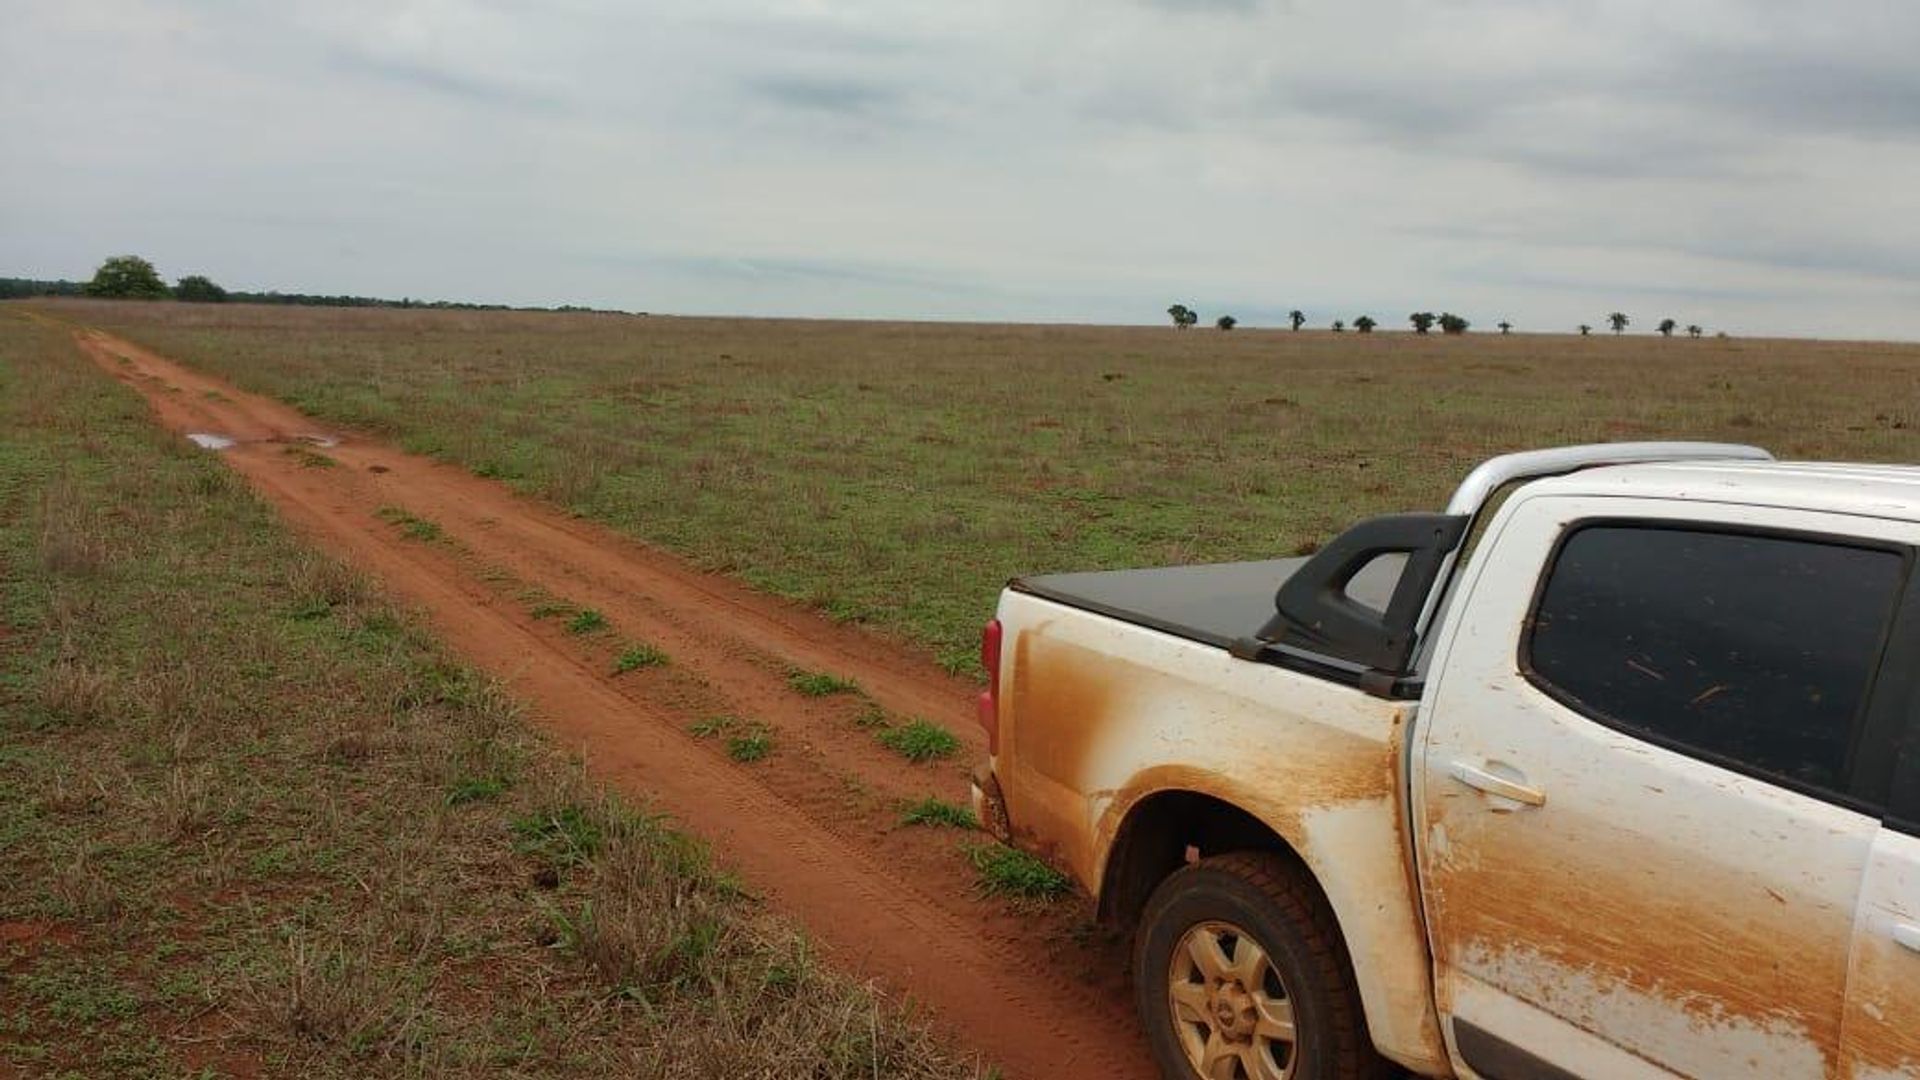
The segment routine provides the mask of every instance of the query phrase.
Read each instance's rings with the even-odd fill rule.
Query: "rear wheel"
[[[1383,1063],[1371,1049],[1343,941],[1325,903],[1294,867],[1272,853],[1240,852],[1206,859],[1171,874],[1150,897],[1135,941],[1134,978],[1138,1003],[1158,1065],[1169,1080],[1336,1080],[1383,1075]]]

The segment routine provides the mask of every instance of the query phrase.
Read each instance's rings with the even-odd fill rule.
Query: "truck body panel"
[[[1414,1069],[1444,1068],[1445,1052],[1431,1005],[1428,961],[1404,846],[1402,754],[1414,703],[1389,701],[1278,666],[1235,661],[1226,651],[1013,590],[1004,596],[1000,613],[1009,661],[1001,695],[1001,759],[1012,765],[998,779],[1016,841],[1047,854],[1097,896],[1115,840],[1133,810],[1154,794],[1184,791],[1215,798],[1249,812],[1282,838],[1315,873],[1355,957],[1367,1020],[1382,1052]]]

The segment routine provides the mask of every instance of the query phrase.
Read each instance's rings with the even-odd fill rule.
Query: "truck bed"
[[[1011,587],[1043,598],[1221,648],[1258,630],[1273,615],[1274,594],[1281,582],[1307,561],[1304,557],[1269,560],[1128,570],[1063,573],[1024,577],[1012,581]]]
[[[1010,583],[1012,589],[1222,649],[1258,631],[1274,614],[1274,596],[1281,584],[1309,560],[1304,557],[1126,570],[1062,573],[1019,578]],[[1347,592],[1353,599],[1383,609],[1400,572],[1400,561],[1383,559],[1355,576]]]

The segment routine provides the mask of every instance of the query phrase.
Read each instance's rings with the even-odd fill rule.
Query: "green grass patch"
[[[444,538],[444,533],[440,525],[432,520],[419,517],[399,507],[385,506],[376,511],[377,516],[386,521],[397,526],[403,535],[410,539],[426,542],[435,542]]]
[[[696,722],[689,727],[689,732],[697,738],[710,738],[725,734],[741,723],[739,718],[729,715],[717,715]]]
[[[571,634],[584,635],[604,630],[609,626],[608,621],[602,613],[593,609],[586,609],[578,612],[569,622],[567,628]]]
[[[830,673],[795,670],[789,673],[788,682],[791,688],[805,696],[819,697],[860,691],[858,683],[853,679],[836,676]]]
[[[765,758],[772,752],[774,744],[771,733],[763,728],[756,727],[729,737],[726,744],[728,756],[734,761],[744,763],[756,762]]]
[[[912,762],[921,763],[937,759],[949,758],[957,752],[961,744],[958,738],[945,728],[926,720],[916,718],[904,724],[879,730],[876,738],[885,746]]]
[[[970,808],[952,803],[931,796],[910,804],[903,810],[900,820],[903,825],[944,827],[971,830],[978,828],[978,821]]]
[[[1052,900],[1065,895],[1071,890],[1071,880],[1037,857],[999,843],[982,843],[965,846],[963,850],[976,872],[976,885],[984,894],[1031,900]]]
[[[512,785],[505,777],[490,776],[486,777],[468,777],[459,779],[449,788],[447,799],[448,805],[457,806],[477,802],[493,801],[506,792]]]
[[[618,675],[646,668],[668,665],[670,658],[666,653],[657,647],[642,642],[626,645],[616,657],[613,668],[613,674]]]
[[[579,804],[568,804],[516,817],[509,825],[517,847],[523,854],[535,855],[559,866],[572,866],[587,862],[600,851],[603,841],[602,827],[594,814]]]

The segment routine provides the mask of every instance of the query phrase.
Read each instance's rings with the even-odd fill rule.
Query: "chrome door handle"
[[[1456,760],[1450,763],[1449,772],[1454,779],[1468,786],[1492,795],[1533,807],[1543,806],[1547,800],[1544,792],[1498,774],[1466,760]]]
[[[1895,942],[1911,951],[1920,952],[1920,926],[1912,923],[1897,923],[1893,926],[1891,935]]]

